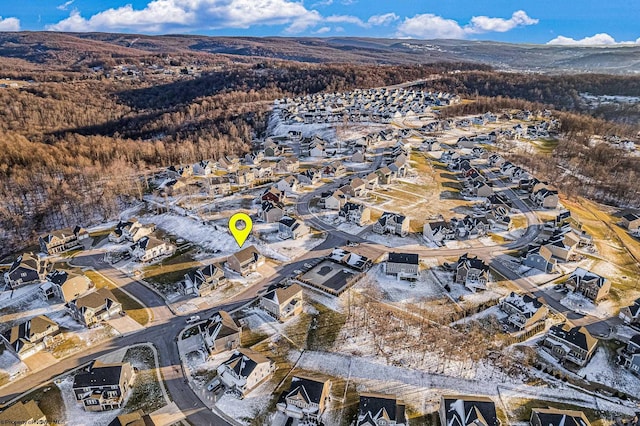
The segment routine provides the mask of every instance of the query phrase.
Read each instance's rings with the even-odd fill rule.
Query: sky
[[[576,45],[615,45],[640,44],[640,1],[636,0],[335,0],[33,0],[13,1],[3,0],[0,5],[0,31],[117,32],[151,34],[193,34],[234,36],[357,37],[488,40],[517,43]]]

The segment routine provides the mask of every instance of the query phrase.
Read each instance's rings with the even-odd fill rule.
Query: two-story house
[[[241,326],[225,311],[221,310],[212,315],[206,322],[200,324],[200,331],[210,356],[227,350],[234,349],[240,346]]]
[[[278,231],[280,239],[297,239],[307,235],[310,231],[309,227],[305,225],[302,221],[288,216],[283,216],[278,223]]]
[[[44,301],[53,299],[57,299],[65,303],[77,298],[91,290],[93,288],[93,284],[87,276],[73,273],[73,272],[61,270],[55,270],[46,275],[47,281],[40,286],[40,294]]]
[[[196,268],[195,268],[186,273],[183,280],[180,284],[180,292],[185,295],[192,294],[197,297],[208,295],[220,285],[226,281],[223,270],[219,265],[211,264]]]
[[[356,426],[405,426],[407,421],[404,403],[393,396],[375,393],[361,393],[359,397],[358,414],[356,422]]]
[[[134,370],[129,362],[121,363],[108,364],[98,361],[94,361],[87,371],[75,375],[72,388],[77,402],[81,404],[86,411],[103,411],[116,409],[120,408],[124,405],[127,394],[133,383],[134,377]]]
[[[407,280],[414,281],[419,278],[419,258],[418,254],[406,253],[398,253],[392,252],[388,254],[388,258],[385,264],[385,273],[388,275],[396,276],[398,280],[402,279]]]
[[[509,315],[506,320],[510,324],[518,330],[528,329],[538,322],[544,320],[548,313],[548,308],[538,299],[533,298],[529,295],[512,292],[500,301],[500,309]]]
[[[91,327],[100,322],[119,315],[122,311],[122,305],[118,301],[110,290],[106,288],[102,288],[82,296],[67,303],[66,306],[72,317],[86,327]]]
[[[326,406],[326,402],[330,399],[331,380],[318,380],[301,376],[294,376],[291,381],[291,384],[288,390],[282,393],[277,403],[277,409],[289,417],[307,422],[318,422],[321,418]]]
[[[595,351],[597,346],[598,341],[591,335],[585,327],[574,326],[568,322],[552,326],[549,330],[547,335],[543,343],[544,347],[548,349],[550,353],[563,362],[568,361],[580,366],[586,365]]]
[[[370,221],[371,211],[369,207],[362,204],[351,202],[346,202],[341,208],[339,212],[339,217],[340,219],[350,223],[353,223],[359,226],[364,226]]]
[[[575,269],[568,279],[565,283],[565,286],[572,291],[578,292],[596,303],[608,296],[611,284],[607,279],[599,275],[579,267]]]
[[[303,304],[303,294],[302,287],[297,283],[287,287],[278,287],[264,294],[260,299],[260,306],[269,314],[280,321],[284,321],[289,318],[297,315],[302,312]]]
[[[45,425],[50,424],[45,415],[34,400],[29,400],[26,402],[19,401],[0,412],[0,424],[5,425],[25,426],[32,425]]]
[[[262,201],[260,207],[258,211],[258,218],[264,222],[268,223],[272,223],[277,222],[284,216],[284,212],[283,205],[277,202],[269,201]]]
[[[439,414],[441,426],[466,426],[470,425],[479,426],[500,426],[500,420],[498,419],[494,402],[491,398],[483,396],[455,395],[442,395],[440,403]]]
[[[550,408],[533,408],[531,413],[530,422],[530,426],[590,426],[590,423],[585,414],[581,411],[567,410],[554,408],[548,407]]]
[[[624,323],[629,325],[634,324],[640,324],[640,298],[637,298],[631,306],[624,307],[620,310],[619,317]]]
[[[247,348],[236,349],[232,355],[217,368],[217,373],[222,385],[228,390],[232,391],[241,398],[245,396],[254,388],[263,381],[269,378],[275,370],[275,363],[263,355],[257,352]]]
[[[46,274],[51,270],[51,266],[47,260],[38,256],[33,253],[24,253],[18,257],[4,274],[4,281],[11,289],[15,289],[23,285],[41,282],[45,279]]]
[[[59,332],[59,327],[57,323],[44,315],[40,315],[12,327],[5,331],[0,335],[6,347],[17,355],[20,359],[24,359],[47,347],[52,340]]]
[[[158,239],[152,236],[144,236],[137,241],[137,242],[130,246],[129,251],[133,259],[134,259],[140,262],[147,262],[166,256],[170,256],[175,252],[176,248],[173,244]]]
[[[74,226],[76,227],[52,231],[51,233],[39,236],[39,242],[40,248],[42,252],[50,255],[59,253],[81,246],[83,240],[89,237],[88,232],[83,228],[79,226]]]
[[[470,290],[474,292],[478,290],[486,290],[487,285],[490,280],[489,266],[482,260],[477,257],[471,257],[467,254],[463,254],[458,260],[454,277],[454,282],[463,284]]]
[[[407,235],[409,232],[410,221],[406,216],[389,212],[384,212],[378,220],[373,226],[373,231],[379,234],[387,234],[398,235],[403,237]]]
[[[258,252],[255,246],[251,245],[231,255],[227,260],[227,266],[233,271],[243,276],[245,276],[253,272],[257,271],[257,269],[265,263],[265,257]]]

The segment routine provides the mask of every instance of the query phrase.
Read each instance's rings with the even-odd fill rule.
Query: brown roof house
[[[252,245],[241,250],[230,256],[227,260],[227,267],[243,276],[245,276],[253,272],[257,271],[258,268],[264,264],[265,258],[258,252],[256,248]]]
[[[327,400],[330,398],[331,380],[318,380],[301,376],[294,376],[291,381],[291,384],[288,390],[282,393],[277,403],[277,409],[289,417],[308,422],[318,422],[324,412]]]
[[[40,236],[39,241],[41,251],[50,255],[63,252],[77,247],[81,246],[83,240],[89,237],[88,232],[83,228],[79,226],[74,226],[76,227],[52,231],[51,233]]]
[[[290,317],[295,316],[302,312],[303,296],[302,287],[298,284],[294,284],[285,288],[279,287],[267,293],[260,298],[260,306],[268,313],[280,321],[284,321]]]
[[[247,348],[242,348],[235,351],[227,360],[217,367],[218,376],[223,386],[228,390],[232,391],[241,399],[260,383],[269,378],[275,370],[275,363],[263,355],[257,352]]]
[[[49,424],[46,417],[40,409],[36,402],[34,400],[30,400],[24,404],[21,400],[0,412],[0,424],[3,424],[15,426],[19,426],[36,425],[40,424],[44,425]]]
[[[107,364],[98,361],[94,361],[87,371],[75,375],[73,385],[73,391],[77,402],[82,404],[86,411],[103,411],[121,408],[124,404],[127,394],[133,383],[134,377],[134,373],[131,364],[127,362],[123,363]]]
[[[102,288],[95,291],[68,302],[66,306],[72,317],[86,327],[90,327],[104,320],[106,320],[119,314],[122,312],[122,305],[117,300],[110,290],[106,288]]]
[[[197,297],[208,295],[220,285],[227,281],[226,280],[222,268],[217,265],[211,264],[193,269],[186,273],[184,280],[179,283],[180,292],[185,295],[192,294]]]
[[[228,350],[237,348],[240,344],[241,327],[226,311],[218,311],[205,322],[200,324],[202,334],[207,349],[210,355],[213,355]]]
[[[65,303],[77,298],[91,290],[95,286],[87,276],[61,270],[54,270],[46,276],[47,281],[40,286],[40,294],[44,301],[53,299],[57,299]]]
[[[16,325],[2,333],[0,338],[8,349],[16,354],[20,359],[24,359],[47,347],[59,332],[59,328],[58,324],[44,315],[40,315],[18,325]]]

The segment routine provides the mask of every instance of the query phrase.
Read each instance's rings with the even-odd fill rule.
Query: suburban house
[[[257,250],[255,246],[251,245],[231,255],[227,260],[227,266],[232,270],[244,276],[256,271],[259,267],[263,265],[265,261],[264,257]]]
[[[324,207],[331,210],[340,210],[344,206],[348,199],[347,195],[339,189],[331,193],[326,194],[326,197],[323,197]]]
[[[87,276],[74,273],[62,270],[54,270],[45,277],[47,281],[40,286],[40,292],[41,296],[45,301],[53,299],[58,299],[65,303],[77,298],[86,293],[93,288],[93,284]]]
[[[306,235],[310,232],[309,227],[305,225],[302,221],[288,216],[283,216],[280,220],[278,225],[279,237],[282,239],[297,239]]]
[[[552,355],[562,361],[569,361],[580,366],[584,366],[588,362],[595,351],[598,341],[593,337],[589,333],[585,327],[572,326],[569,322],[552,326],[549,330],[547,335],[543,343],[544,347],[548,349]]]
[[[226,195],[231,193],[231,185],[229,177],[225,176],[211,176],[206,181],[206,187],[210,195]]]
[[[130,246],[129,250],[131,257],[140,262],[148,262],[163,256],[167,256],[171,255],[175,252],[176,248],[175,246],[169,243],[151,236],[144,236],[137,241],[137,242]]]
[[[260,197],[260,201],[264,202],[265,201],[269,201],[273,203],[277,203],[282,204],[285,198],[285,193],[277,188],[274,184],[268,188],[264,190]]]
[[[358,416],[356,422],[356,426],[406,426],[407,420],[405,410],[405,404],[401,401],[389,395],[374,393],[361,393],[358,408]]]
[[[86,411],[103,411],[121,408],[124,404],[127,394],[133,383],[134,377],[134,370],[129,362],[121,363],[108,364],[98,361],[94,361],[87,371],[75,375],[73,385],[73,391],[77,402],[82,404]]]
[[[46,275],[50,271],[51,266],[46,259],[41,258],[33,253],[24,253],[18,257],[4,274],[4,281],[12,290],[24,285],[43,281]]]
[[[550,273],[556,271],[557,259],[554,259],[552,253],[548,249],[542,250],[542,246],[531,245],[527,247],[527,251],[522,259],[523,265],[534,268],[546,273]]]
[[[546,208],[553,209],[557,208],[559,200],[557,190],[552,190],[545,187],[534,192],[530,194],[530,199],[540,207]]]
[[[297,191],[299,182],[295,176],[290,175],[284,178],[277,182],[276,186],[278,189],[286,194]]]
[[[89,237],[88,232],[83,228],[79,226],[74,226],[76,227],[57,230],[39,237],[39,244],[42,252],[50,255],[59,253],[81,246],[83,240]]]
[[[122,313],[122,305],[117,300],[110,290],[106,288],[100,288],[100,289],[82,296],[67,303],[66,306],[72,317],[86,327],[90,327],[104,320],[106,320]]]
[[[259,209],[258,210],[258,218],[266,223],[271,223],[278,222],[284,215],[283,205],[277,202],[269,201],[262,201]]]
[[[234,349],[240,346],[241,326],[225,311],[221,310],[214,314],[204,323],[200,323],[200,332],[203,338],[206,347],[210,356],[227,350]]]
[[[261,354],[248,348],[239,348],[232,355],[217,368],[218,377],[225,388],[234,392],[241,398],[245,396],[260,383],[268,378],[275,370],[275,363]]]
[[[385,265],[385,274],[396,276],[398,280],[403,279],[415,281],[419,278],[419,258],[418,254],[404,253],[396,253],[392,252],[388,254],[388,259]]]
[[[226,281],[223,270],[219,265],[210,264],[197,268],[193,269],[186,273],[184,277],[184,281],[180,282],[180,292],[185,295],[192,294],[198,297],[208,295],[222,283]]]
[[[302,287],[298,284],[294,284],[288,287],[278,287],[264,294],[260,299],[260,306],[269,314],[280,321],[284,321],[290,317],[295,316],[302,312],[303,298],[303,294]]]
[[[455,231],[451,229],[450,225],[444,220],[434,221],[425,223],[423,227],[423,237],[428,240],[435,243],[441,243],[446,240],[450,240],[455,239]]]
[[[299,160],[296,158],[285,158],[277,162],[275,171],[276,173],[285,174],[296,173],[299,168]]]
[[[145,225],[141,224],[137,219],[133,218],[126,221],[120,221],[109,235],[109,241],[119,243],[127,240],[135,243],[143,237],[152,234],[156,228],[155,224],[150,223]]]
[[[385,166],[380,168],[375,172],[378,176],[378,180],[379,184],[390,184],[392,180],[392,173],[390,169]]]
[[[193,168],[191,164],[180,167],[182,166],[171,165],[167,169],[167,175],[174,178],[187,178],[193,176]]]
[[[575,269],[566,282],[565,281],[565,286],[572,291],[578,292],[596,303],[602,299],[608,296],[611,284],[607,279],[599,275],[579,267]]]
[[[207,160],[203,160],[194,164],[192,167],[193,173],[194,175],[206,177],[214,173],[217,168],[215,162]]]
[[[480,426],[500,426],[500,421],[497,416],[495,404],[491,398],[483,396],[442,395],[440,403],[439,412],[441,426],[465,426],[469,425]]]
[[[510,295],[504,298],[500,302],[500,309],[509,315],[506,320],[507,322],[518,330],[528,329],[536,323],[545,319],[548,313],[548,308],[538,299],[533,298],[528,295],[511,292]]]
[[[372,190],[376,189],[379,185],[379,176],[376,172],[371,172],[364,178],[366,190]]]
[[[474,292],[477,290],[486,290],[487,284],[490,280],[489,267],[484,261],[475,257],[469,257],[468,254],[463,254],[458,260],[454,278],[454,282],[463,284],[470,290]]]
[[[629,325],[632,324],[636,324],[640,323],[640,298],[636,299],[632,305],[625,307],[620,310],[619,317],[624,323]]]
[[[405,237],[409,232],[409,219],[402,215],[385,211],[373,226],[373,231],[379,234],[393,234]]]
[[[15,325],[1,334],[1,339],[9,350],[15,353],[20,359],[24,359],[47,347],[59,330],[58,324],[44,315],[40,315],[32,318],[20,324]]]
[[[365,226],[370,220],[371,211],[369,207],[362,204],[351,202],[346,202],[342,207],[339,212],[339,218],[347,222],[355,224],[359,226]]]
[[[243,169],[236,172],[235,177],[235,184],[244,187],[250,187],[254,184],[256,176],[254,171],[249,169]]]
[[[277,403],[277,409],[289,417],[310,422],[318,422],[324,412],[327,400],[330,398],[331,380],[318,380],[301,376],[294,376],[291,381],[291,384],[288,390],[282,393]]]
[[[635,213],[629,213],[622,216],[621,221],[621,225],[627,229],[631,232],[636,232],[640,231],[640,215]]]
[[[19,401],[0,412],[0,424],[7,425],[23,426],[32,425],[47,425],[49,423],[45,415],[34,400],[30,400],[25,403]]]
[[[350,181],[349,185],[352,189],[354,194],[353,196],[358,197],[364,196],[366,193],[366,183],[363,179],[359,178],[355,178]]]
[[[306,170],[299,174],[297,176],[299,183],[305,185],[313,185],[318,183],[321,181],[322,175],[321,171],[317,169],[312,168]]]
[[[633,373],[640,376],[640,334],[636,334],[629,339],[626,347],[619,354],[618,359],[618,363],[628,369]]]
[[[533,408],[531,413],[530,426],[590,426],[590,422],[582,411],[566,410],[548,407],[550,408]]]

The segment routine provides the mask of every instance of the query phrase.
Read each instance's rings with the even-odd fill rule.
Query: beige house
[[[294,284],[285,288],[279,287],[267,293],[260,298],[260,306],[271,315],[280,321],[284,321],[290,317],[295,316],[302,312],[303,298],[303,294],[302,287],[298,284]]]
[[[122,312],[122,305],[117,300],[110,290],[106,288],[102,288],[87,294],[71,301],[66,305],[72,317],[86,327],[90,327],[102,321],[118,315]]]
[[[40,315],[18,325],[16,325],[2,333],[0,340],[3,340],[7,348],[15,353],[20,359],[24,359],[47,347],[52,340],[59,332],[59,328],[58,324],[44,315]]]
[[[25,403],[19,401],[0,412],[0,424],[5,425],[20,426],[41,425],[45,425],[49,424],[46,417],[34,400],[30,400]]]
[[[222,385],[227,389],[235,392],[241,399],[245,396],[254,388],[263,381],[270,377],[275,370],[275,363],[263,355],[257,352],[247,348],[242,348],[235,351],[227,360],[217,367],[217,373]]]
[[[39,241],[41,251],[50,255],[59,253],[81,246],[82,241],[90,236],[84,228],[77,226],[74,227],[53,231],[51,233],[40,236]]]
[[[82,404],[85,411],[103,411],[121,408],[124,404],[127,394],[133,383],[134,377],[134,370],[129,362],[122,363],[106,364],[99,361],[94,361],[87,371],[75,375],[73,385],[73,391],[77,402]]]
[[[235,349],[240,346],[241,327],[226,311],[218,311],[205,323],[202,324],[201,331],[206,347],[210,356],[226,350]]]
[[[504,298],[500,302],[500,309],[509,315],[507,318],[507,322],[517,329],[520,330],[528,329],[538,322],[544,320],[548,313],[548,308],[538,299],[534,299],[528,295],[511,292],[510,295]]]
[[[18,257],[4,274],[4,281],[12,289],[18,288],[20,286],[43,281],[47,273],[51,270],[51,266],[46,259],[41,258],[33,253],[24,253]]]
[[[241,250],[230,256],[227,260],[227,264],[230,269],[244,276],[256,271],[261,266],[265,263],[265,258],[258,252],[256,248],[252,245]]]
[[[547,335],[543,343],[544,347],[548,349],[550,353],[561,361],[569,361],[579,366],[585,366],[597,348],[598,341],[589,333],[585,327],[574,326],[568,322],[552,326],[549,330]]]
[[[590,426],[590,422],[582,411],[566,410],[548,407],[550,408],[533,408],[531,413],[530,426],[558,426],[562,425],[567,426],[571,425]]]
[[[160,240],[152,236],[144,236],[129,248],[129,252],[134,259],[140,262],[148,262],[160,257],[172,255],[175,252],[176,248],[173,244]]]
[[[325,409],[326,403],[330,398],[331,380],[318,380],[311,378],[300,376],[294,376],[291,381],[291,384],[288,390],[282,393],[277,404],[277,409],[285,414],[289,417],[300,420],[317,422],[321,417]]]
[[[633,213],[629,213],[622,216],[621,220],[621,224],[627,229],[632,232],[637,232],[640,228],[640,215]]]
[[[61,270],[54,270],[46,276],[47,281],[40,286],[40,294],[43,300],[58,299],[65,303],[77,298],[91,290],[93,288],[93,284],[87,276]]]
[[[582,268],[576,268],[567,281],[566,281],[565,286],[572,291],[578,292],[596,303],[608,296],[611,285],[609,280],[599,275]]]

